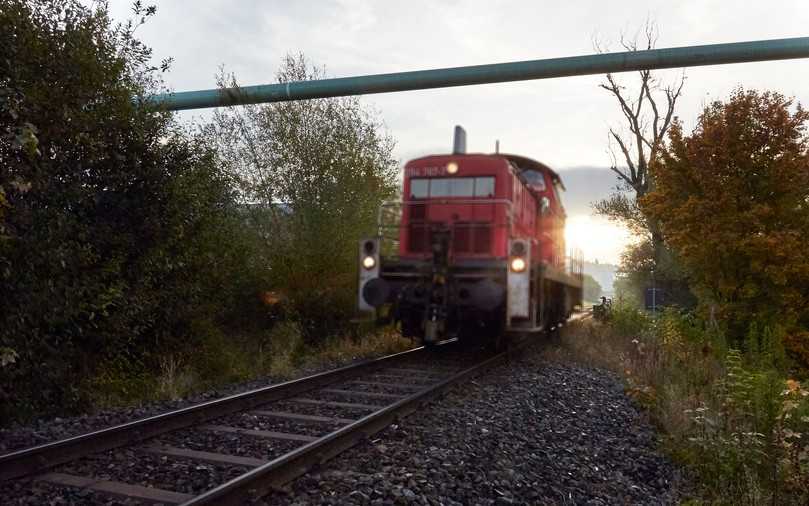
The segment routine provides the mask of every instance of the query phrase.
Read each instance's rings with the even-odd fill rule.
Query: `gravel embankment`
[[[484,376],[435,403],[326,464],[321,470],[298,479],[289,487],[290,493],[269,495],[261,504],[537,504],[676,504],[677,469],[656,450],[656,435],[624,393],[619,379],[608,373],[575,365],[547,362],[536,352]]]

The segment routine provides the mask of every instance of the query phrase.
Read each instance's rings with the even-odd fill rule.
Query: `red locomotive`
[[[508,331],[531,332],[554,328],[567,319],[575,306],[581,304],[582,289],[581,262],[576,259],[566,260],[564,236],[565,213],[559,195],[564,188],[558,174],[544,164],[525,157],[506,154],[465,154],[465,131],[456,126],[453,154],[429,156],[409,161],[404,169],[402,202],[384,204],[381,210],[378,237],[360,241],[359,310],[376,312],[385,319],[400,322],[403,335],[420,339],[427,345],[450,338],[484,337],[499,345]]]

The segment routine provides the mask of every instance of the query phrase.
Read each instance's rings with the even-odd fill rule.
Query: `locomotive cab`
[[[581,276],[566,271],[564,253],[564,214],[558,192],[561,182],[555,172],[541,163],[520,156],[500,154],[467,154],[459,148],[456,126],[456,148],[452,154],[429,156],[410,161],[404,166],[403,200],[384,204],[380,212],[378,237],[361,241],[359,303],[360,310],[374,310],[401,324],[402,335],[418,338],[428,345],[450,338],[495,340],[508,330],[537,331],[564,320],[581,295]]]

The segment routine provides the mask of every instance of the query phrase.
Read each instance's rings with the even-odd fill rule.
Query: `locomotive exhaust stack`
[[[459,125],[455,130],[452,154],[429,156],[410,161],[404,166],[403,201],[386,203],[380,211],[379,236],[359,242],[359,308],[363,311],[379,311],[400,325],[403,336],[416,338],[428,345],[456,336],[462,340],[474,338],[497,344],[505,331],[534,332],[554,328],[567,319],[574,306],[581,304],[582,286],[580,264],[573,262],[575,269],[571,270],[565,264],[564,226],[565,216],[559,195],[564,188],[558,175],[544,164],[521,156],[505,154],[467,154],[464,130]]]
[[[456,155],[462,154],[466,154],[466,132],[464,128],[459,125],[456,125],[454,130],[453,145],[453,154]]]

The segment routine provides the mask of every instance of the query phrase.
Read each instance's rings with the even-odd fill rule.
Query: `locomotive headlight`
[[[376,264],[376,260],[371,256],[365,256],[362,261],[362,264],[365,269],[370,270],[374,268]]]
[[[459,167],[457,163],[453,161],[448,163],[446,169],[448,174],[455,174],[459,171]]]
[[[511,260],[510,266],[512,271],[517,272],[523,272],[526,267],[526,263],[524,259],[520,257],[516,257]]]

